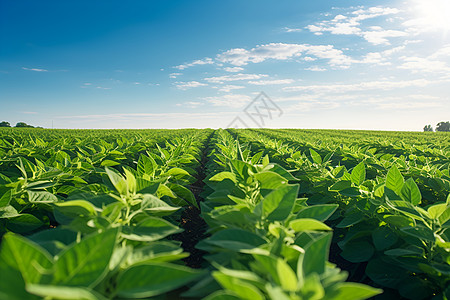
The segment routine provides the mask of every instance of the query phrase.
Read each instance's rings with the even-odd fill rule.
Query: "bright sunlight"
[[[448,31],[450,28],[450,0],[416,0],[417,5],[416,6],[419,18],[422,25],[431,29]]]

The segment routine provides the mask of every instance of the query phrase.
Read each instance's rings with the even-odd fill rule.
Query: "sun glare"
[[[450,30],[450,0],[417,0],[417,12],[421,21],[422,25],[431,28],[429,29],[442,30],[446,31]]]

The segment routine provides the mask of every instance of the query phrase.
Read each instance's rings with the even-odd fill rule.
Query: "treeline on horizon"
[[[0,127],[9,127],[26,128],[42,128],[44,127],[34,126],[30,125],[24,122],[17,122],[15,126],[11,126],[11,124],[10,123],[6,121],[2,121],[1,123],[0,121]]]

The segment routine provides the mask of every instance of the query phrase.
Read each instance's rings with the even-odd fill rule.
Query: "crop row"
[[[280,129],[202,130],[72,130],[6,129],[0,131],[0,233],[2,237],[0,255],[0,299],[138,299],[155,297],[159,299],[202,298],[209,300],[232,299],[398,299],[447,299],[450,295],[450,141],[446,134],[400,133]]]

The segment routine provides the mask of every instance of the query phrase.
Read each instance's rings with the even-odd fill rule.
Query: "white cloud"
[[[252,100],[251,96],[246,95],[234,94],[226,94],[228,95],[209,97],[205,97],[204,100],[205,100],[209,103],[213,104],[215,106],[221,106],[235,108],[239,108],[243,106]]]
[[[391,90],[400,88],[413,87],[424,87],[436,83],[440,83],[437,81],[432,81],[424,79],[416,79],[414,80],[392,81],[374,81],[364,82],[352,84],[340,84],[318,85],[314,85],[292,86],[283,88],[284,91],[310,91],[320,93],[334,92],[335,93],[342,93],[358,91],[375,90]]]
[[[347,56],[339,49],[335,49],[333,45],[320,45],[298,44],[276,43],[268,43],[270,44],[259,45],[249,50],[238,48],[231,49],[222,53],[217,56],[217,60],[224,63],[228,63],[237,66],[247,65],[249,63],[259,63],[269,59],[278,60],[286,60],[306,54],[321,59],[328,59],[331,66],[345,66],[351,64],[351,59]]]
[[[207,57],[201,60],[196,60],[190,63],[187,63],[176,66],[173,68],[176,68],[180,70],[183,70],[190,67],[197,65],[201,65],[214,64],[214,63],[213,59]]]
[[[221,83],[233,81],[250,80],[256,80],[264,77],[268,77],[268,75],[262,74],[251,74],[239,73],[237,74],[220,76],[214,77],[204,78],[204,80],[214,83]]]
[[[294,28],[284,27],[283,29],[284,31],[289,33],[294,32],[300,32],[304,31],[300,28]]]
[[[410,35],[406,32],[397,30],[385,30],[379,26],[370,26],[368,31],[361,28],[361,21],[382,16],[393,15],[400,13],[401,12],[397,8],[381,7],[371,7],[369,8],[361,8],[347,13],[347,16],[341,14],[337,15],[332,19],[323,21],[306,26],[308,30],[317,35],[322,35],[325,31],[335,35],[353,35],[360,36],[372,44],[376,45],[385,44],[389,44],[388,38],[403,37]]]
[[[434,60],[428,58],[414,57],[401,57],[405,62],[398,67],[401,69],[405,69],[410,70],[414,73],[420,73],[424,72],[433,73],[442,72],[446,73],[450,72],[450,67],[446,63],[442,61]]]
[[[173,73],[169,74],[169,78],[175,79],[176,78],[179,76],[183,75],[183,73],[175,72],[177,73]]]
[[[226,68],[222,68],[227,72],[240,72],[244,70],[244,68],[240,67],[224,67]]]
[[[45,69],[35,68],[30,68],[22,67],[23,70],[25,70],[39,72],[47,72],[49,71]]]
[[[203,86],[207,86],[208,84],[203,83],[196,81],[191,81],[187,82],[176,82],[176,86],[178,89],[185,90],[192,88],[200,87]]]
[[[231,85],[223,85],[225,86],[217,87],[219,91],[224,92],[230,92],[232,90],[240,89],[245,88],[245,86]]]
[[[249,81],[248,84],[257,85],[280,85],[293,83],[295,81],[292,79],[278,79],[274,80],[265,80],[253,81]]]
[[[312,71],[317,72],[327,71],[327,69],[316,66],[312,66],[312,67],[305,68],[304,70]]]

